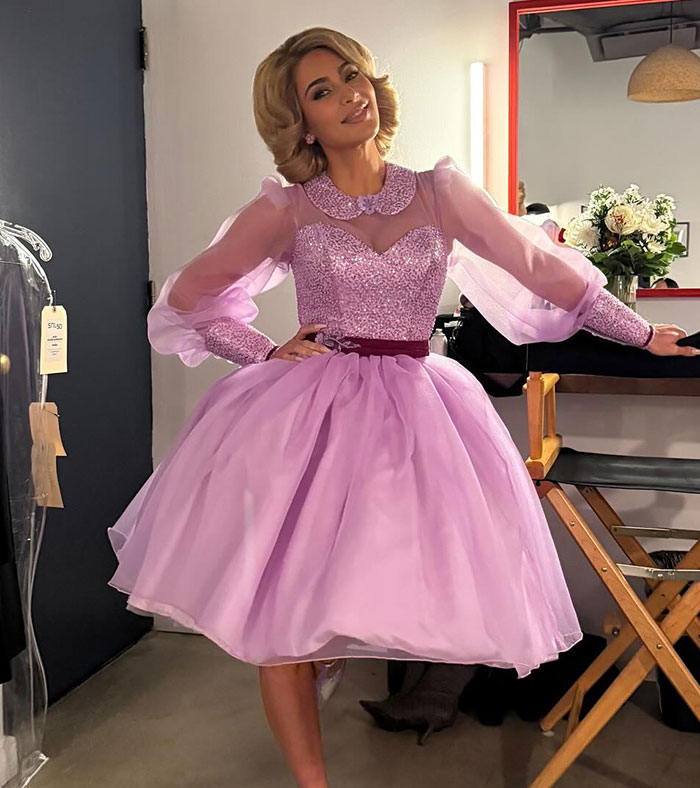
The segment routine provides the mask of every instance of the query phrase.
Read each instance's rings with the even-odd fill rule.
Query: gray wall
[[[106,533],[151,470],[151,399],[150,354],[146,333],[148,267],[142,74],[139,66],[138,30],[141,24],[141,0],[4,0],[0,8],[0,217],[32,228],[48,242],[55,257],[45,266],[59,303],[67,308],[69,331],[69,373],[50,376],[48,399],[58,403],[62,435],[68,456],[57,461],[65,509],[49,509],[38,569],[34,601],[34,620],[53,702],[150,629],[150,620],[126,612],[124,597],[106,584],[116,565]]]

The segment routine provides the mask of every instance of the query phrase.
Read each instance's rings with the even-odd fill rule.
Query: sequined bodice
[[[303,185],[313,210],[295,233],[291,262],[295,282],[299,324],[325,322],[329,334],[402,340],[424,340],[430,338],[445,282],[447,253],[445,238],[430,211],[413,203],[416,192],[416,173],[389,163],[384,185],[379,193],[355,198],[340,192],[325,173]]]
[[[299,324],[322,322],[328,325],[328,331],[353,336],[408,340],[428,339],[431,335],[446,277],[446,259],[444,239],[439,229],[431,224],[414,228],[402,236],[389,249],[379,254],[351,234],[337,227],[319,223],[302,227],[296,235],[292,265],[296,289]]]

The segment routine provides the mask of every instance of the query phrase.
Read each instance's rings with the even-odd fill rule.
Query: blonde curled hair
[[[256,69],[253,85],[253,110],[257,129],[273,156],[277,171],[290,183],[302,183],[326,170],[328,161],[318,141],[309,146],[303,141],[304,119],[294,83],[294,71],[301,58],[313,49],[321,47],[329,49],[345,60],[356,65],[374,87],[379,115],[379,129],[374,141],[381,156],[386,157],[391,150],[393,139],[399,127],[399,104],[398,95],[388,75],[377,76],[373,58],[369,50],[357,41],[337,31],[322,27],[312,27],[292,36],[267,56]]]

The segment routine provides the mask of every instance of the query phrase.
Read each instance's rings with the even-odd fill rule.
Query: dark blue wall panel
[[[140,0],[4,0],[0,6],[0,217],[32,228],[47,241],[55,257],[45,266],[59,303],[67,308],[69,332],[69,372],[49,378],[48,400],[58,403],[62,435],[68,456],[57,461],[65,509],[49,509],[35,587],[34,617],[37,636],[47,672],[50,700],[57,699],[141,636],[151,621],[125,611],[125,597],[106,585],[116,565],[105,533],[152,470],[150,353],[146,333],[148,267],[143,102],[143,76],[139,66]]]

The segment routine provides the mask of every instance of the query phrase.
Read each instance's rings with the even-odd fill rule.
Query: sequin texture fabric
[[[602,289],[592,304],[583,327],[591,333],[619,343],[643,348],[647,346],[653,337],[653,327],[642,317],[625,305],[622,301],[605,289]]]
[[[353,219],[363,213],[371,214],[376,213],[387,215],[394,215],[407,207],[413,198],[416,190],[416,172],[392,163],[386,162],[384,183],[381,190],[376,194],[353,197],[338,190],[326,171],[304,183],[303,187],[311,203],[328,215],[338,219]]]
[[[432,332],[446,277],[446,252],[444,236],[437,226],[427,225],[411,229],[380,255],[343,228],[318,223],[302,227],[297,233],[293,261],[299,324],[318,322],[327,323],[327,332],[335,335],[412,341],[428,339]]]
[[[275,346],[274,342],[263,333],[243,321],[228,317],[215,318],[208,326],[204,334],[205,347],[215,356],[242,365],[265,361],[268,354]]]

